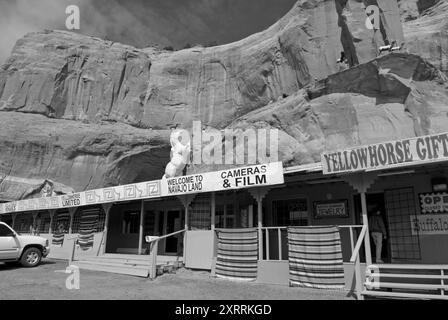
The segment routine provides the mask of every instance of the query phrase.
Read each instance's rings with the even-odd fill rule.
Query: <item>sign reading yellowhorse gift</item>
[[[162,194],[170,196],[195,193],[219,191],[244,188],[256,187],[272,185],[284,183],[283,170],[282,162],[276,162],[274,163],[263,164],[246,167],[233,168],[225,170],[171,178],[161,180]]]
[[[322,154],[321,159],[324,174],[347,173],[361,171],[368,171],[385,169],[410,165],[435,162],[448,160],[448,133],[431,135],[374,144],[347,149],[345,150]]]

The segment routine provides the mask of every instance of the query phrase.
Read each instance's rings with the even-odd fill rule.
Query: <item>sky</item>
[[[270,26],[292,8],[296,0],[0,0],[0,65],[9,56],[16,41],[27,33],[47,29],[65,29],[65,21],[67,17],[65,10],[68,5],[78,5],[80,9],[81,24],[78,32],[140,47],[145,47],[156,44],[162,47],[171,46],[177,49],[182,48],[187,44],[207,44],[213,42],[223,44],[239,40],[249,35],[263,30]]]

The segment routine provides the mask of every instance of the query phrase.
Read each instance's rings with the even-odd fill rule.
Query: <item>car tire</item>
[[[21,258],[21,262],[22,266],[30,268],[33,267],[37,266],[40,262],[42,258],[42,251],[35,247],[33,247],[26,249],[23,253]]]

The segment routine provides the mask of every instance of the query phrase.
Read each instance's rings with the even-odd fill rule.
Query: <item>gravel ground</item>
[[[40,300],[55,299],[77,300],[82,299],[127,299],[138,300],[142,299],[173,300],[183,299],[188,300],[205,300],[209,299],[220,300],[280,300],[340,300],[351,299],[345,291],[333,291],[309,289],[251,283],[240,283],[221,279],[211,278],[208,272],[179,269],[176,274],[166,274],[154,280],[123,275],[85,270],[80,271],[80,290],[66,290],[65,282],[68,274],[63,273],[67,265],[67,262],[46,259],[40,266],[30,269],[13,266],[7,266],[0,263],[0,299],[36,299]]]

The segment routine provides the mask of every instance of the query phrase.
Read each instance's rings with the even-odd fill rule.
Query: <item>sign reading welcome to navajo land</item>
[[[439,213],[448,213],[448,192],[441,192],[439,193],[432,193],[420,194],[420,202],[421,210],[422,214]]]
[[[283,170],[282,162],[274,162],[276,163],[263,164],[246,167],[235,168],[219,171],[165,179],[161,181],[163,195],[178,195],[205,192],[209,192],[252,187],[280,184],[284,183]]]
[[[448,160],[448,132],[442,134],[438,134],[375,144],[352,148],[346,150],[322,154],[321,160],[324,174],[345,173],[370,170],[378,170],[408,165]]]

